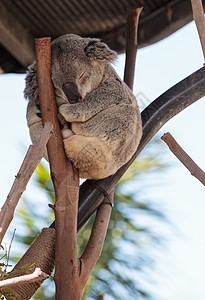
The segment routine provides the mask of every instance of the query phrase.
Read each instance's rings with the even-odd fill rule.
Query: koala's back
[[[114,174],[119,168],[129,160],[136,150],[142,135],[141,116],[137,104],[136,99],[131,91],[124,82],[121,81],[113,69],[110,67],[105,75],[101,84],[98,88],[87,95],[84,101],[87,101],[91,106],[92,100],[101,97],[101,101],[107,101],[107,108],[104,109],[85,122],[73,122],[71,127],[75,135],[91,137],[96,139],[96,146],[91,152],[97,153],[96,155],[95,174],[97,171],[97,161],[102,163],[99,168],[100,172],[99,179],[102,174],[103,166],[104,168],[104,177]],[[86,176],[83,177],[89,177],[86,170]],[[86,153],[90,152],[86,148]],[[103,151],[98,151],[100,149]]]
[[[91,135],[96,136],[103,137],[110,141],[120,139],[124,133],[127,137],[134,134],[132,133],[137,130],[141,131],[141,116],[138,107],[136,99],[132,92],[129,88],[118,76],[110,65],[105,73],[102,81],[98,88],[87,94],[84,100],[83,100],[87,108],[91,107],[98,104],[100,102],[104,102],[103,109],[99,111],[95,114],[88,120],[84,122],[72,122],[72,128],[77,135],[77,130],[82,133],[86,135]]]

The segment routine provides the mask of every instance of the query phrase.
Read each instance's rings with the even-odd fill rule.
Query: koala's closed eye
[[[83,79],[83,77],[84,77],[86,72],[84,71],[80,74],[79,79]]]

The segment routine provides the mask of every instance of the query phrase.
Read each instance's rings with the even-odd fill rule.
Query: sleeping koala
[[[129,160],[136,150],[142,135],[142,131],[141,118],[135,97],[125,83],[121,81],[110,64],[117,57],[116,53],[108,48],[108,46],[97,39],[83,38],[72,34],[68,34],[58,38],[51,43],[52,59],[52,79],[55,91],[60,120],[64,119],[70,128],[62,130],[65,151],[67,156],[78,170],[80,178],[101,179],[113,174],[124,164]],[[30,66],[26,78],[25,97],[28,97],[27,119],[31,137],[33,144],[37,143],[42,129],[36,70],[36,63]]]

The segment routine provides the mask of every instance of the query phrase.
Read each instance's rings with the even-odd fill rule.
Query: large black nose
[[[78,90],[78,88],[76,84],[72,82],[68,82],[62,86],[63,91],[65,94],[67,98],[70,103],[76,103],[82,100],[82,97]]]

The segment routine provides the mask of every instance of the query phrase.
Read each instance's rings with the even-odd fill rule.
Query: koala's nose
[[[78,90],[78,88],[76,84],[72,82],[69,82],[65,83],[62,87],[63,91],[65,94],[68,100],[71,104],[74,103],[76,103],[82,100],[82,97]]]

